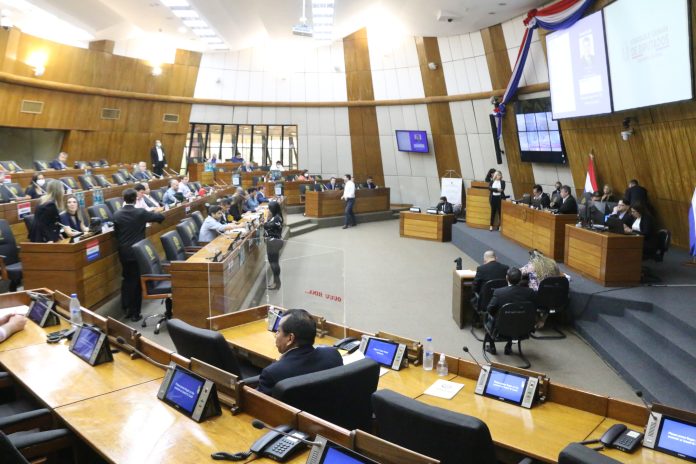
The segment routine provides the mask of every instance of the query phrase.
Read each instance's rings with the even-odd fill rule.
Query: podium
[[[473,282],[476,272],[471,270],[453,270],[453,277],[452,310],[452,317],[460,329],[464,328],[472,314],[473,310],[471,306],[471,299],[473,295]]]

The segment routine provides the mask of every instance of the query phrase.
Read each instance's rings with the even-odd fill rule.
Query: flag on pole
[[[598,185],[596,178],[594,162],[594,158],[592,154],[590,154],[589,159],[584,189],[584,198],[589,199],[594,192],[599,190]]]
[[[696,257],[696,187],[694,193],[692,197],[690,210],[689,211],[689,219],[690,241],[690,254],[692,257]]]

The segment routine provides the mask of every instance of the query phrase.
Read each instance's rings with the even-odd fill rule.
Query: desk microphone
[[[128,347],[134,352],[143,358],[152,363],[156,365],[165,369],[170,369],[168,365],[161,363],[155,360],[151,357],[147,355],[130,344],[121,336],[116,337],[116,342],[124,346]]]
[[[646,400],[643,395],[643,392],[640,390],[636,390],[634,393],[639,397],[648,410],[651,417],[656,421],[658,420],[657,418],[652,411],[652,407]]]
[[[299,437],[290,433],[285,432],[279,429],[272,427],[257,419],[254,419],[251,424],[255,428],[260,430],[267,429],[272,431],[299,441],[303,443],[308,446],[321,446],[322,443],[314,441],[307,440]]]
[[[473,355],[469,350],[470,349],[466,346],[465,346],[462,348],[464,352],[468,354],[475,363],[482,369],[483,369],[483,367]]]
[[[462,259],[463,258],[459,257],[453,261],[456,263],[456,270],[462,270]]]

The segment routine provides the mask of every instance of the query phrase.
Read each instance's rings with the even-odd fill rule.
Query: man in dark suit
[[[148,172],[146,162],[142,161],[138,163],[137,168],[134,172],[133,176],[138,180],[143,181],[147,181],[151,179],[151,173]]]
[[[536,299],[536,292],[530,288],[518,285],[521,280],[522,276],[520,269],[515,267],[508,269],[506,275],[508,286],[494,290],[493,295],[487,307],[488,314],[486,324],[489,330],[493,331],[498,310],[508,303],[530,302],[534,303]],[[487,331],[484,342],[484,349],[491,354],[496,354],[496,348],[493,339],[489,336]],[[508,340],[505,349],[505,354],[511,354],[512,346],[512,341]],[[485,346],[486,341],[489,345]]]
[[[495,252],[493,250],[489,250],[484,253],[483,260],[483,265],[477,267],[476,274],[473,283],[473,290],[477,295],[480,291],[484,284],[490,280],[501,279],[505,279],[508,270],[508,266],[498,262]]]
[[[636,179],[629,180],[628,187],[624,194],[624,201],[626,205],[632,205],[638,203],[647,206],[649,205],[648,198],[648,193],[646,189],[640,185]]]
[[[569,186],[565,185],[561,188],[561,197],[562,201],[557,211],[562,214],[577,214],[578,210],[577,203],[575,199],[571,194],[571,190]]]
[[[437,211],[438,213],[442,212],[442,214],[453,214],[453,205],[449,202],[447,201],[447,197],[443,195],[440,199],[440,200],[436,206]]]
[[[67,164],[68,154],[65,152],[60,152],[57,158],[53,160],[49,163],[49,167],[56,170],[63,170],[68,168]]]
[[[302,309],[291,309],[283,314],[275,339],[276,346],[281,355],[280,359],[262,370],[259,379],[258,390],[269,395],[277,383],[287,378],[315,372],[343,365],[342,357],[336,349],[331,347],[320,347],[316,348],[313,346],[316,333],[316,323],[309,313]]]
[[[330,180],[330,182],[325,186],[327,190],[340,190],[340,186],[336,183],[336,179],[335,177],[331,177]]]
[[[370,189],[376,189],[377,187],[377,186],[374,182],[373,178],[370,176],[368,176],[366,181],[366,185],[365,188]]]
[[[142,297],[140,289],[140,272],[132,246],[139,241],[145,238],[146,223],[151,222],[161,223],[165,218],[162,214],[148,211],[142,208],[135,208],[137,196],[136,190],[130,188],[123,191],[124,206],[113,214],[115,234],[118,244],[119,257],[122,267],[122,286],[121,290],[122,306],[126,311],[126,315],[131,321],[136,322],[142,318],[140,313],[141,309]]]
[[[153,172],[159,176],[162,176],[164,172],[162,168],[168,167],[165,153],[162,147],[161,141],[157,140],[156,139],[154,147],[150,150],[151,162]]]
[[[531,201],[531,205],[536,208],[542,209],[549,208],[551,202],[550,198],[547,194],[543,192],[543,188],[539,184],[533,186],[533,193]]]
[[[619,218],[625,226],[631,227],[635,219],[630,212],[630,206],[626,204],[622,198],[612,212],[611,216]]]

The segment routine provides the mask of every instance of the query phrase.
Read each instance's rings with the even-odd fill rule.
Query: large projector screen
[[[611,107],[602,15],[599,11],[580,20],[570,28],[549,34],[546,39],[553,119],[559,119],[610,113]]]
[[[687,0],[619,0],[604,8],[607,45],[614,110],[617,111],[689,99],[693,96],[691,73],[689,14]]]

